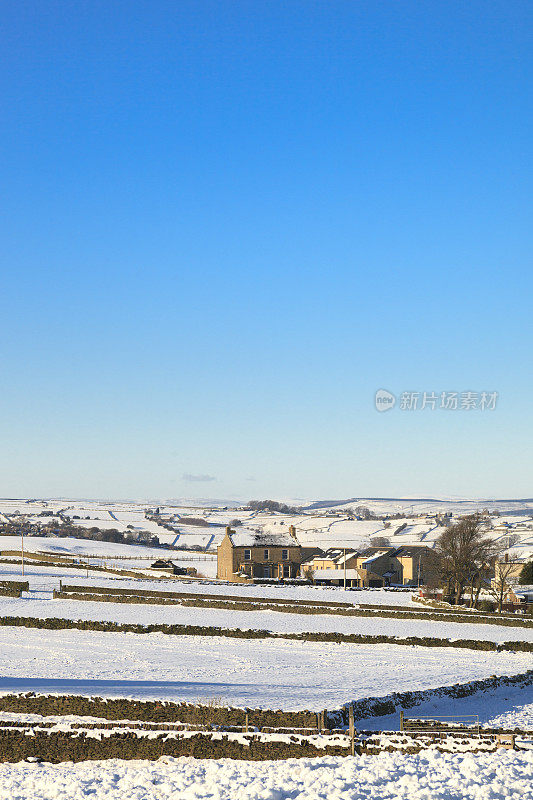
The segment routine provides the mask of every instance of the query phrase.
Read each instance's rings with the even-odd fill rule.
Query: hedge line
[[[101,591],[101,587],[91,587],[91,593],[84,590],[80,592],[74,591],[81,587],[63,586],[62,592],[54,592],[54,599],[64,599],[139,604],[163,605],[174,604],[174,599],[179,601],[180,605],[190,607],[206,607],[245,611],[277,611],[283,613],[310,615],[332,615],[365,618],[374,618],[378,616],[386,618],[424,620],[449,622],[450,618],[445,614],[426,612],[422,615],[412,611],[383,612],[376,606],[376,611],[360,608],[342,608],[311,606],[292,601],[293,605],[284,604],[278,605],[279,600],[253,601],[236,597],[231,599],[225,596],[201,595],[186,593],[174,593],[127,590],[123,591],[114,589],[109,592]],[[451,621],[459,623],[482,624],[490,624],[509,627],[533,628],[533,621],[520,618],[482,617],[476,614],[464,615],[454,615]]]
[[[306,740],[290,742],[274,741],[262,742],[252,734],[247,745],[224,737],[215,740],[208,734],[199,733],[188,738],[169,738],[164,733],[155,737],[139,737],[133,732],[117,733],[99,740],[80,731],[73,735],[57,732],[41,735],[28,736],[22,731],[9,731],[0,734],[0,762],[17,762],[32,757],[55,763],[63,761],[79,761],[109,759],[157,759],[164,755],[203,758],[226,758],[256,760],[266,760],[348,754],[345,746],[334,746],[318,749]]]
[[[306,710],[290,712],[278,710],[233,708],[220,705],[196,705],[182,702],[139,700],[116,698],[86,697],[74,695],[39,695],[31,692],[21,695],[10,695],[0,696],[0,711],[37,714],[44,716],[57,716],[72,715],[97,718],[108,720],[122,720],[161,723],[181,723],[189,725],[234,726],[242,727],[245,722],[245,714],[249,713],[249,726],[260,728],[268,727],[273,728],[285,727],[290,728],[317,728],[317,714]]]
[[[29,583],[26,581],[20,581],[0,580],[0,596],[11,597],[20,597],[22,591],[27,591],[29,587]]]
[[[21,590],[5,589],[1,587],[0,588],[0,596],[5,597],[7,597],[20,598],[21,594]]]
[[[277,601],[262,603],[246,600],[228,600],[224,597],[198,596],[193,594],[185,593],[180,597],[168,596],[164,593],[127,594],[120,594],[83,593],[72,592],[70,587],[63,587],[62,592],[54,591],[54,599],[78,600],[86,601],[134,604],[165,605],[180,605],[185,607],[218,608],[229,610],[248,611],[277,611],[281,613],[314,614],[334,614],[358,616],[370,616],[365,614],[352,614],[347,610],[324,608],[317,608],[298,605],[278,605]]]
[[[153,701],[116,698],[87,697],[72,695],[39,695],[31,692],[26,694],[0,696],[0,711],[23,714],[38,714],[44,717],[72,715],[110,720],[122,720],[158,723],[181,723],[187,725],[228,726],[243,726],[247,712],[250,727],[261,728],[301,728],[314,729],[317,725],[317,714],[307,710],[292,712],[279,710],[234,708],[214,705],[196,705],[166,701]],[[533,683],[533,669],[523,673],[510,676],[495,676],[466,683],[426,690],[395,693],[382,697],[371,697],[352,702],[355,720],[398,713],[399,708],[409,709],[435,698],[445,697],[460,698],[505,686],[530,687]],[[342,708],[328,712],[329,723],[346,725],[348,721],[348,704]],[[503,729],[491,729],[494,733]]]
[[[211,626],[186,625],[158,623],[147,625],[131,623],[121,623],[87,620],[72,620],[60,618],[1,617],[0,626],[33,628],[53,630],[76,629],[102,632],[131,633],[145,634],[150,633],[161,633],[169,635],[206,636],[219,636],[242,639],[278,639],[300,641],[357,644],[388,644],[430,647],[441,647],[467,649],[482,651],[510,651],[533,652],[533,643],[517,641],[499,644],[483,640],[455,640],[427,637],[398,637],[383,635],[344,634],[337,632],[320,632],[276,633],[261,629],[228,629]]]
[[[27,591],[29,588],[29,581],[24,581],[0,580],[0,587],[5,589],[9,589],[21,591]]]
[[[342,602],[320,601],[313,600],[297,601],[285,598],[268,598],[244,597],[240,595],[217,595],[202,593],[163,591],[148,589],[130,589],[118,587],[106,587],[86,585],[62,585],[62,591],[73,593],[91,593],[133,596],[149,596],[180,599],[182,598],[215,599],[219,598],[228,601],[266,603],[274,603],[282,605],[293,605],[299,601],[307,606],[330,607],[340,607],[353,608],[352,603]]]

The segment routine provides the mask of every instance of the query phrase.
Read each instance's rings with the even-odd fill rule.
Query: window
[[[267,578],[270,579],[271,577],[271,570],[270,566],[264,566],[263,569],[263,578]]]
[[[289,558],[289,550],[287,549],[283,549],[282,552],[282,560],[288,560]]]
[[[269,560],[269,551],[268,549],[264,549],[264,560],[267,561]]]
[[[283,567],[283,577],[285,578],[289,578],[290,576],[290,565],[288,564],[284,564]]]
[[[249,549],[245,549],[244,552],[244,560],[246,561],[250,561],[251,559],[251,550]]]

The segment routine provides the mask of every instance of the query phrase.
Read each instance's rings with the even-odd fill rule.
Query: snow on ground
[[[215,697],[230,705],[245,707],[332,709],[352,700],[411,690],[427,689],[489,677],[522,673],[532,666],[531,655],[392,645],[356,645],[263,639],[233,639],[225,637],[179,636],[161,634],[107,633],[77,630],[47,630],[3,627],[0,631],[0,692],[32,691],[87,695],[164,698],[178,701],[205,702]]]
[[[506,704],[506,708],[501,709],[501,713],[494,713],[490,718],[490,725],[507,728],[520,728],[528,730],[533,730],[533,702],[529,703],[523,704],[523,696],[516,697],[515,704],[510,707],[509,697],[505,697]],[[528,695],[533,701],[533,690],[529,689]],[[484,709],[483,716],[487,713]],[[508,695],[513,693],[507,691]]]
[[[159,559],[172,561],[185,568],[191,566],[207,577],[216,577],[216,557],[210,554],[196,553],[186,550],[176,550],[138,545],[96,541],[69,537],[35,537],[29,536],[24,538],[25,553],[36,555],[41,553],[88,560],[94,565],[127,570],[149,569],[151,562]],[[3,535],[0,539],[0,552],[13,551],[20,553],[20,537]],[[0,560],[0,578],[9,575],[20,575],[21,569],[15,565],[3,564]],[[66,566],[67,574],[72,573]]]
[[[123,761],[115,760],[57,764],[24,762],[0,765],[0,796],[4,798],[42,800],[154,800],[279,800],[503,800],[527,800],[531,797],[532,751],[518,752],[502,750],[489,754],[446,754],[428,750],[410,756],[399,752],[357,757],[325,757],[313,759],[292,759],[269,762],[236,761],[231,759],[213,760],[164,757],[156,761]]]
[[[131,544],[125,544],[67,537],[44,537],[24,536],[24,548],[27,553],[48,553],[66,556],[78,556],[97,555],[102,557],[147,558],[170,558],[179,554],[170,549]],[[21,543],[20,536],[5,535],[0,537],[0,551],[13,550],[20,551]]]
[[[0,616],[15,616],[49,618],[57,617],[75,620],[98,620],[149,625],[157,623],[222,627],[226,629],[265,629],[276,633],[317,632],[338,632],[346,634],[384,635],[402,637],[414,636],[450,639],[469,639],[486,640],[494,642],[523,641],[533,642],[533,628],[503,626],[476,623],[440,622],[427,619],[401,619],[373,617],[348,617],[339,615],[317,614],[311,615],[272,611],[247,611],[165,605],[131,604],[78,600],[33,599],[29,593],[22,598],[0,597]]]
[[[476,724],[475,715],[479,717],[479,724],[490,727],[519,728],[523,730],[533,731],[533,685],[505,685],[457,698],[435,695],[415,706],[405,710],[405,717],[417,718],[422,717],[464,717],[459,722],[466,724]],[[389,715],[365,718],[357,721],[357,728],[376,731],[400,729],[398,713]]]
[[[303,585],[249,585],[174,579],[151,581],[148,575],[145,581],[113,576],[108,577],[99,572],[94,572],[87,581],[86,571],[67,567],[44,567],[27,564],[25,568],[25,578],[34,583],[41,584],[49,583],[50,590],[59,586],[59,578],[76,584],[109,586],[129,588],[149,589],[210,594],[223,596],[228,595],[247,597],[277,598],[349,603],[355,605],[362,603],[377,605],[392,605],[420,610],[420,605],[412,601],[412,591],[391,591],[380,589],[372,589],[345,591],[340,587],[323,587]],[[181,566],[193,566],[201,573],[210,578],[216,574],[216,560],[201,553],[196,554],[189,551],[166,551],[169,557]],[[0,579],[9,580],[21,580],[21,569],[19,565],[0,562]],[[98,566],[101,561],[97,559],[93,563]]]
[[[531,512],[533,501],[526,500],[513,502],[415,500],[401,499],[356,499],[343,503],[320,503],[314,508],[302,506],[297,514],[282,514],[277,512],[253,511],[235,507],[234,503],[214,502],[210,504],[200,501],[180,506],[172,502],[138,502],[55,500],[0,500],[0,521],[6,522],[9,518],[30,520],[37,524],[59,523],[59,517],[38,517],[41,512],[61,513],[75,524],[88,527],[145,530],[160,537],[160,541],[170,545],[178,535],[183,546],[207,546],[213,550],[223,537],[224,527],[237,518],[245,525],[268,531],[286,530],[291,524],[295,525],[301,543],[325,548],[342,546],[360,548],[367,546],[373,536],[384,536],[390,539],[392,546],[419,544],[433,546],[443,529],[437,525],[436,514],[453,511],[452,522],[459,516],[486,508],[505,510],[505,516],[491,518],[494,537],[503,540],[509,534],[520,533],[520,542],[512,548],[524,558],[533,553],[533,518]],[[379,517],[397,512],[403,516],[387,521],[354,519],[348,511],[364,505]],[[169,522],[180,532],[167,531],[154,520],[146,519],[145,511],[160,509],[160,520]],[[190,516],[203,518],[210,527],[204,528],[182,524],[179,520]],[[405,524],[405,528],[399,532],[398,527]]]

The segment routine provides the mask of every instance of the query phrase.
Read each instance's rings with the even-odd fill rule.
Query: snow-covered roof
[[[343,554],[335,558],[335,562],[339,564],[343,564],[345,562],[343,561],[348,561],[352,558],[358,555],[357,551],[353,550],[351,551],[347,551],[346,554],[342,553]]]
[[[288,532],[269,532],[257,531],[246,528],[240,528],[231,532],[230,537],[232,542],[235,547],[266,547],[270,546],[275,547],[292,547],[299,546],[299,542]]]
[[[518,597],[528,597],[533,594],[533,585],[521,585],[519,586],[513,586],[513,593]]]
[[[372,562],[376,560],[390,552],[390,549],[386,550],[381,550],[371,555],[364,560],[363,565],[364,566],[368,563]]]

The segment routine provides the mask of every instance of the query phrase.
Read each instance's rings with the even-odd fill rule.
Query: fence
[[[457,715],[409,718],[405,716],[403,711],[400,711],[400,731],[405,733],[432,734],[450,734],[457,735],[472,736],[474,732],[480,739],[481,733],[479,715]]]

